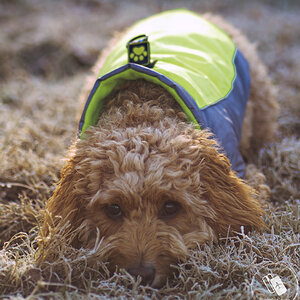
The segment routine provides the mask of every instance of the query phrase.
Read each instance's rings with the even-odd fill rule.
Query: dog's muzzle
[[[152,281],[153,282],[155,275],[155,269],[151,262],[142,262],[138,265],[133,265],[127,269],[128,273],[136,278],[139,276],[140,276],[142,280],[141,283],[143,285],[151,285]]]

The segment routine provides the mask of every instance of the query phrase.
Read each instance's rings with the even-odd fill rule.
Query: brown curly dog
[[[47,251],[50,233],[58,226],[68,223],[72,231],[81,228],[72,238],[72,246],[79,247],[94,248],[99,231],[102,239],[103,259],[109,262],[109,269],[113,272],[117,267],[125,269],[134,276],[141,276],[143,284],[159,287],[163,285],[171,271],[170,265],[184,259],[191,248],[241,230],[242,225],[245,232],[254,229],[260,230],[264,225],[262,218],[264,213],[255,190],[233,172],[228,158],[224,155],[208,130],[200,130],[188,121],[181,108],[170,94],[162,87],[144,80],[135,80],[123,84],[106,98],[106,103],[97,125],[87,128],[84,139],[77,139],[71,148],[68,160],[61,173],[61,180],[46,208],[47,212],[40,235],[44,251]],[[239,31],[228,24],[219,17],[207,15],[205,17],[222,28],[231,36],[250,64],[251,80],[251,90],[244,121],[240,149],[247,163],[252,162],[258,149],[265,143],[271,141],[276,127],[275,123],[278,112],[274,91],[264,66],[258,57],[255,49]],[[83,93],[82,99],[86,99],[105,57],[110,51],[111,47],[105,51],[96,64],[94,73],[87,81],[87,87]],[[257,185],[263,194],[265,191],[262,185]]]

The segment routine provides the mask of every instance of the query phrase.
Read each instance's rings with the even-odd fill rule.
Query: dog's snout
[[[133,265],[126,270],[130,273],[128,274],[130,274],[136,278],[139,276],[142,278],[141,284],[143,285],[147,285],[148,283],[150,286],[153,281],[155,276],[155,269],[152,263],[146,262],[145,262],[138,265]]]

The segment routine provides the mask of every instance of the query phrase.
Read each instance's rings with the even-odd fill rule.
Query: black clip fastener
[[[143,35],[140,35],[133,38],[128,42],[126,46],[128,50],[128,62],[138,64],[149,67],[153,67],[155,62],[154,63],[150,63],[150,44],[148,40],[148,35],[147,37],[144,33]]]

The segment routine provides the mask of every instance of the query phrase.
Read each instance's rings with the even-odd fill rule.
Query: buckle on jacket
[[[131,63],[139,64],[145,66],[149,66],[150,64],[150,44],[148,40],[148,36],[144,35],[140,35],[133,38],[128,42],[126,46],[128,50],[128,62]]]

